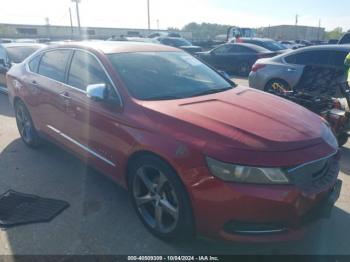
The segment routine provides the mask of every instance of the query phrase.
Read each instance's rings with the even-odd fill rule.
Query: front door
[[[121,120],[120,106],[102,101],[94,101],[87,97],[86,90],[87,86],[93,84],[106,84],[110,91],[111,96],[116,92],[112,83],[102,65],[96,57],[90,53],[82,50],[76,50],[73,55],[70,66],[67,79],[66,93],[70,98],[70,102],[66,114],[65,126],[62,131],[71,142],[71,149],[76,151],[89,163],[108,174],[117,176],[118,160],[123,156],[121,148],[125,148],[124,144],[126,139],[124,139],[125,135],[119,124]]]

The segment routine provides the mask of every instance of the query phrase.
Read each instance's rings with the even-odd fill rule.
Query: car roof
[[[306,47],[299,49],[295,50],[294,53],[296,53],[304,51],[309,51],[316,50],[314,51],[321,50],[340,51],[345,51],[350,52],[350,44],[346,44],[342,45],[335,44],[333,45],[326,45],[312,46]]]
[[[56,45],[49,46],[50,49],[55,48],[75,48],[90,49],[94,49],[102,52],[106,54],[119,53],[143,52],[167,52],[182,51],[173,47],[152,43],[139,42],[119,41],[107,41],[95,42],[81,41],[83,42],[78,42],[60,43]]]
[[[256,51],[265,52],[271,52],[271,51],[265,48],[254,44],[246,43],[230,43],[230,45],[242,46],[252,49]]]
[[[2,43],[2,45],[0,42],[0,46],[1,45],[5,48],[18,47],[36,47],[40,48],[48,46],[47,45],[39,43]]]
[[[248,40],[254,41],[267,42],[274,41],[275,43],[275,40],[267,38],[240,38],[244,41],[248,41],[246,40],[250,41]]]

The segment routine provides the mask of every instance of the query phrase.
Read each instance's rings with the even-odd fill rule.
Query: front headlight
[[[217,177],[225,181],[230,182],[246,183],[261,184],[290,184],[290,182],[286,176],[282,169],[276,168],[263,168],[243,166],[225,163],[216,160],[209,157],[206,157],[207,164],[212,174]]]

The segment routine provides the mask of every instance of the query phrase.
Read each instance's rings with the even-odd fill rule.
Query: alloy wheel
[[[26,109],[21,105],[17,107],[16,114],[16,119],[18,126],[19,131],[22,137],[25,142],[29,143],[32,141],[33,137],[33,128],[31,120],[29,115]]]
[[[146,224],[159,233],[166,234],[171,232],[176,228],[179,218],[179,202],[174,189],[170,182],[162,172],[156,168],[151,166],[142,166],[136,171],[136,175],[133,184],[133,196],[137,209]]]

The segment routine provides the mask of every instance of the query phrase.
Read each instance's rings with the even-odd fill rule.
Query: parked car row
[[[5,43],[0,45],[0,92],[7,93],[6,81],[5,76],[8,70],[14,65],[20,63],[33,53],[38,50],[46,46],[46,45],[42,44],[32,43]]]
[[[309,221],[313,221],[329,215],[329,211],[339,197],[342,183],[338,178],[339,170],[339,153],[337,141],[327,123],[315,114],[300,106],[259,90],[238,86],[198,59],[184,51],[170,46],[148,43],[102,41],[98,42],[60,43],[46,47],[28,57],[22,63],[12,66],[7,75],[9,99],[14,108],[17,125],[23,142],[30,147],[36,148],[47,139],[58,144],[126,188],[138,216],[149,231],[160,238],[189,238],[197,234],[226,240],[260,242],[288,240],[300,236]],[[226,44],[206,53],[199,54],[200,58],[225,68],[244,55],[248,64],[260,57],[272,56],[273,52],[258,46],[249,44]]]

